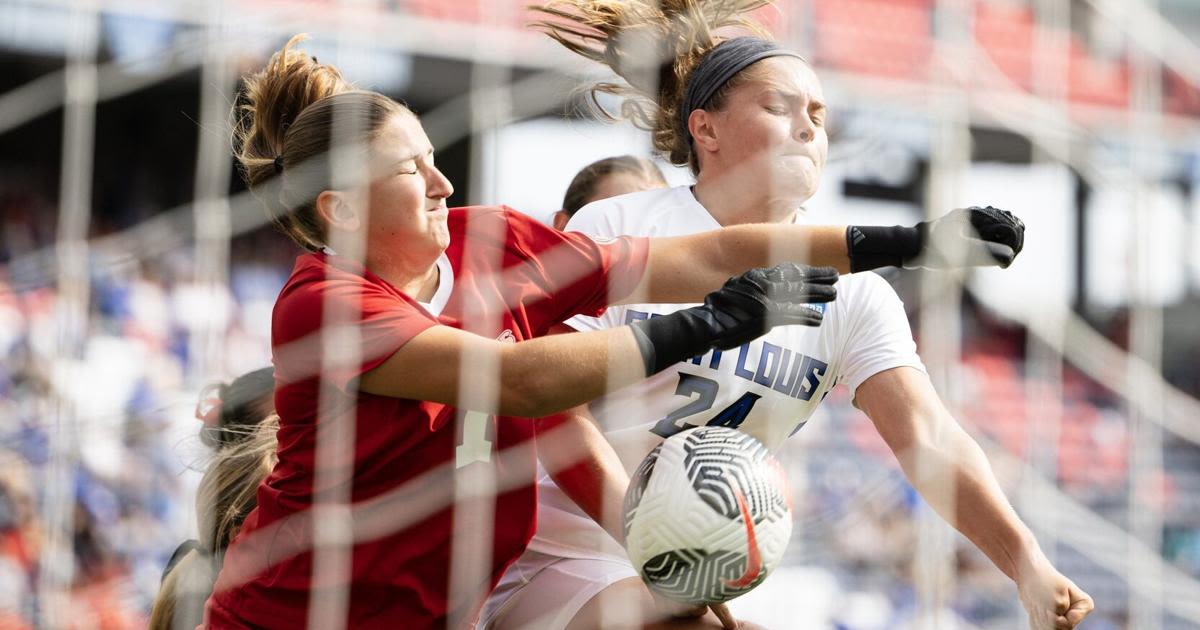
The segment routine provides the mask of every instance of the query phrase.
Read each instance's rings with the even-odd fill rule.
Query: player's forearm
[[[415,337],[395,352],[381,365],[361,376],[358,388],[370,394],[436,402],[471,410],[501,415],[536,418],[567,409],[593,399],[604,393],[608,385],[621,386],[645,378],[645,363],[641,348],[629,327],[567,335],[555,335],[509,344],[444,326],[433,326]],[[499,382],[491,381],[498,370]]]
[[[730,349],[752,340],[774,325],[813,325],[821,320],[803,304],[833,300],[837,275],[831,270],[808,269],[792,264],[769,269],[755,269],[731,279],[696,306],[654,318],[632,322],[629,326],[585,333],[551,335],[515,344],[507,344],[445,326],[432,326],[415,336],[378,366],[361,375],[358,388],[372,394],[452,404],[467,409],[512,416],[541,417],[590,401],[610,389],[624,386],[713,348]],[[473,372],[493,373],[499,367],[500,381],[478,383],[462,377]]]
[[[855,394],[855,402],[870,418],[897,458],[910,482],[936,511],[980,548],[1005,574],[1015,579],[1025,560],[1032,562],[1042,555],[1029,530],[1020,520],[1003,494],[982,450],[955,420],[939,399],[926,374],[912,368],[897,368],[878,373],[860,385]]]
[[[727,279],[755,267],[769,267],[786,261],[815,266],[833,266],[841,273],[849,270],[845,226],[810,226],[767,224],[740,225],[689,236],[654,239],[651,246],[648,273],[636,291],[622,302],[680,303],[697,302]]]
[[[933,508],[982,551],[1006,575],[1015,581],[1023,566],[1044,561],[1044,556],[1032,533],[1020,519],[1004,495],[982,450],[973,439],[956,424],[941,435],[936,442],[919,442],[908,456],[901,458],[902,465],[911,482]]]
[[[538,456],[543,466],[559,488],[617,541],[624,543],[619,509],[630,480],[616,453],[581,406],[566,412],[538,420]]]
[[[772,266],[784,262],[792,262],[814,266],[833,266],[842,274],[850,271],[845,226],[820,226],[765,224],[731,226],[721,231],[713,259],[719,271],[729,275],[728,271],[750,267]]]
[[[631,331],[628,327],[566,335],[553,335],[525,341],[505,348],[501,361],[500,413],[525,417],[542,417],[582,404],[599,397],[610,388],[618,388],[645,378],[644,359]]]

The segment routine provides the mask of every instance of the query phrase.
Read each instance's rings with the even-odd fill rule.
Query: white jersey
[[[591,404],[591,410],[628,470],[633,470],[658,442],[675,433],[698,425],[723,425],[749,433],[773,450],[805,424],[825,395],[840,381],[853,391],[870,376],[894,367],[909,366],[923,370],[901,301],[889,284],[873,272],[842,276],[837,283],[838,297],[833,303],[810,305],[825,312],[820,327],[778,326],[763,337],[733,350],[715,351],[678,364],[643,381],[610,393]],[[635,193],[599,201],[582,208],[566,228],[598,237],[637,236],[679,236],[721,228],[686,186]],[[539,471],[538,529],[528,548],[543,553],[566,557],[625,558],[624,551],[556,486],[544,471]],[[566,323],[579,330],[607,329],[691,306],[676,304],[634,304],[610,307],[601,318],[575,317]]]

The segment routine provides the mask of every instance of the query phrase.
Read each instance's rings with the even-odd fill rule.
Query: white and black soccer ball
[[[750,435],[724,427],[699,427],[674,435],[656,447],[635,470],[623,506],[627,554],[649,588],[672,600],[703,606],[726,601],[754,589],[781,562],[792,531],[792,517],[789,496],[782,469],[764,445]]]

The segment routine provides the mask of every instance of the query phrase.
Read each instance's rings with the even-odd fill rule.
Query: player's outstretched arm
[[[861,384],[855,393],[855,404],[868,415],[899,461],[908,479],[934,509],[985,553],[1000,570],[1013,579],[1034,630],[1072,629],[1094,608],[1091,597],[1053,567],[1040,548],[1032,533],[1020,519],[1005,497],[982,450],[946,410],[925,374],[909,366],[879,372]]]
[[[1024,224],[1011,213],[990,207],[972,207],[952,211],[937,219],[912,226],[824,226],[761,224],[739,225],[693,235],[653,239],[648,269],[639,287],[621,303],[667,303],[694,302],[725,279],[748,268],[772,266],[787,261],[836,268],[840,273],[864,271],[887,266],[940,269],[980,266],[1009,266],[1023,247]]]
[[[547,336],[510,345],[445,326],[434,326],[412,338],[382,364],[362,375],[358,388],[372,394],[439,402],[477,411],[527,417],[542,417],[591,400],[603,394],[609,385],[621,387],[710,349],[729,349],[754,340],[776,325],[819,325],[823,315],[805,306],[835,299],[836,271],[786,264],[767,269],[754,269],[728,280],[721,288],[705,296],[704,304],[618,328],[590,332]],[[497,388],[482,387],[477,383],[460,380],[463,364],[500,366]]]
[[[536,420],[538,440],[538,457],[544,469],[559,488],[619,543],[625,544],[620,510],[629,484],[629,476],[616,452],[596,425],[586,404]]]

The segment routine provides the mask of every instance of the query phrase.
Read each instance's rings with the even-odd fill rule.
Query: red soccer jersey
[[[438,323],[509,341],[529,340],[575,314],[597,315],[608,303],[628,295],[644,272],[649,244],[645,239],[623,238],[602,244],[576,233],[560,233],[504,206],[452,209],[447,220],[452,242],[445,253],[452,271],[452,287],[440,313],[436,315],[371,272],[346,259],[319,253],[301,255],[274,308],[272,340],[277,382],[275,400],[280,420],[277,466],[257,491],[258,504],[228,551],[205,617],[211,627],[300,628],[306,624],[311,598],[345,591],[346,581],[312,573],[313,505],[318,399],[325,412],[321,421],[354,422],[354,461],[326,473],[332,490],[350,493],[354,541],[350,566],[347,628],[440,627],[451,617],[469,621],[509,563],[523,551],[535,528],[535,458],[532,420],[513,418],[487,418],[490,461],[456,462],[456,449],[463,443],[463,413],[445,404],[373,395],[355,389],[356,377],[376,367],[417,334]],[[326,369],[322,378],[321,333],[324,309],[331,305],[357,319],[362,360],[350,369]],[[455,577],[458,609],[450,604],[451,543],[455,535],[482,536],[486,524],[492,531],[492,554],[480,581],[461,586],[462,575]],[[488,467],[500,486],[490,524],[455,520],[455,485],[479,478],[480,466]]]

